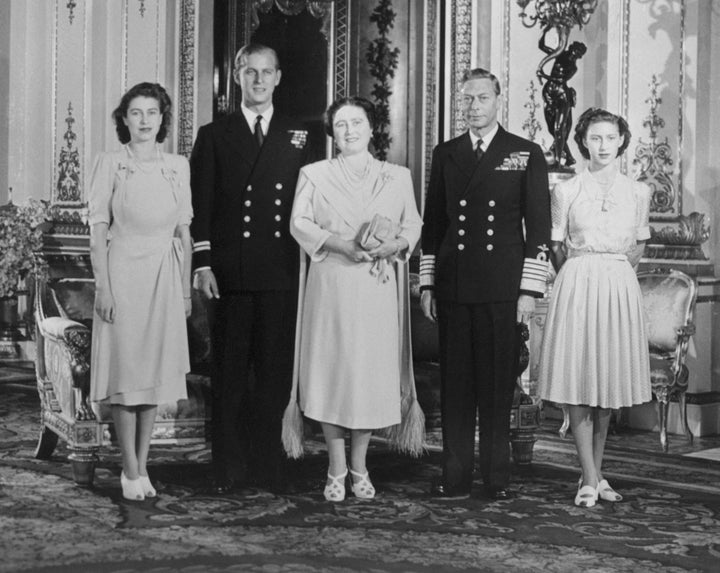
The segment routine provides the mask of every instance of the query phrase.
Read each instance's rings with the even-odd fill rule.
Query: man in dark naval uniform
[[[307,131],[298,123],[282,116],[273,109],[273,92],[282,77],[276,51],[266,46],[251,43],[237,51],[233,75],[242,92],[241,113],[233,113],[200,128],[191,157],[191,181],[194,215],[191,231],[194,242],[193,263],[196,289],[209,299],[216,299],[211,323],[214,367],[212,378],[212,452],[215,490],[219,493],[250,483],[276,489],[285,486],[280,425],[291,387],[296,316],[299,250],[289,231],[289,221],[299,169],[308,159]]]
[[[550,213],[547,166],[540,146],[505,131],[497,122],[501,88],[496,77],[486,70],[472,69],[465,74],[462,85],[462,105],[469,132],[435,147],[425,207],[420,270],[422,311],[430,319],[439,323],[443,444],[443,479],[432,487],[432,494],[443,497],[465,497],[470,494],[473,475],[476,413],[479,419],[480,470],[486,493],[491,499],[506,499],[513,494],[508,488],[510,468],[509,425],[511,402],[516,381],[520,346],[517,323],[529,320],[534,310],[535,297],[542,296],[545,289],[550,231]]]

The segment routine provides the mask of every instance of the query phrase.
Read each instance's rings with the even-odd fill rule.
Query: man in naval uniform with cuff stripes
[[[441,497],[469,497],[473,479],[476,415],[479,420],[480,470],[486,497],[497,500],[512,497],[509,487],[510,461],[509,430],[510,412],[517,375],[520,345],[518,322],[528,322],[534,311],[535,297],[541,297],[545,290],[548,267],[548,247],[550,239],[550,202],[546,161],[540,146],[505,131],[496,119],[500,103],[500,85],[496,77],[484,69],[466,71],[461,87],[462,107],[470,131],[435,147],[425,205],[420,268],[421,304],[425,316],[439,325],[443,446],[443,478],[432,486],[431,494]]]
[[[284,491],[288,486],[281,440],[282,415],[290,396],[297,303],[299,249],[289,230],[289,221],[299,169],[309,160],[308,133],[299,122],[283,116],[273,107],[273,93],[282,76],[276,52],[267,46],[251,43],[237,51],[233,76],[242,91],[241,109],[200,128],[191,157],[191,181],[194,215],[191,230],[194,242],[193,261],[195,288],[207,299],[215,300],[211,330],[213,354],[212,393],[212,424],[213,492],[221,494],[249,484]]]

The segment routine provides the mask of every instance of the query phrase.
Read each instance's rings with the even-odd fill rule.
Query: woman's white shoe
[[[145,497],[152,498],[157,496],[157,493],[150,480],[148,475],[144,475],[146,476],[140,475],[139,478]]]
[[[324,488],[324,496],[327,501],[338,502],[345,500],[346,490],[345,483],[348,472],[347,468],[344,473],[337,476],[333,476],[328,472],[327,476],[330,481]]]
[[[596,487],[586,485],[583,486],[581,480],[578,485],[578,490],[574,502],[576,506],[589,508],[595,506],[598,498],[598,491]]]
[[[623,500],[623,496],[615,491],[609,484],[607,480],[603,479],[598,483],[597,490],[597,494],[600,499],[611,502],[618,502]]]
[[[121,485],[124,499],[135,501],[140,501],[144,500],[145,496],[140,480],[140,479],[131,480],[125,476],[124,471],[121,471]]]
[[[356,497],[362,499],[374,499],[376,491],[369,478],[369,472],[367,471],[363,473],[356,472],[350,469],[352,484],[352,490],[355,496]],[[359,478],[357,482],[352,478]]]

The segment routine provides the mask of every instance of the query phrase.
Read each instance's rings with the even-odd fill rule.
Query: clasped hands
[[[380,244],[376,247],[366,251],[356,240],[345,241],[345,247],[342,252],[347,258],[356,263],[365,262],[372,262],[376,260],[385,259],[393,256],[397,254],[403,249],[400,240],[388,238],[387,239],[379,238]]]

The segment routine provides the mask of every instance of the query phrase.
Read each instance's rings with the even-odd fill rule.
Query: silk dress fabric
[[[126,146],[122,151],[101,154],[96,161],[91,180],[88,217],[90,226],[102,222],[109,223],[108,268],[110,285],[115,305],[114,323],[104,322],[96,313],[94,317],[91,365],[91,400],[127,405],[154,404],[173,402],[187,397],[185,375],[190,369],[182,286],[183,249],[180,240],[174,236],[175,226],[190,223],[192,216],[189,182],[189,164],[183,156],[160,153],[160,161],[150,167],[137,165]]]
[[[411,355],[407,351],[408,313],[403,311],[401,289],[407,289],[407,282],[397,273],[406,273],[407,260],[420,236],[422,221],[416,207],[409,169],[369,158],[368,170],[357,180],[348,169],[343,157],[307,165],[300,173],[291,220],[291,232],[310,259],[306,283],[301,286],[295,372],[297,379],[300,408],[308,418],[353,429],[378,429],[398,424],[401,420],[401,378],[412,377]],[[340,254],[329,253],[322,247],[331,234],[353,241],[376,213],[388,218],[400,225],[399,236],[405,238],[410,247],[393,266],[386,283],[372,272],[373,262],[353,263]]]
[[[551,199],[553,241],[564,241],[569,254],[555,281],[549,306],[539,368],[539,397],[556,403],[608,408],[619,408],[647,402],[651,397],[648,345],[643,312],[642,295],[635,273],[625,256],[639,241],[650,238],[649,219],[650,190],[647,186],[618,173],[611,187],[605,194],[589,171],[585,170],[573,178],[555,186]]]

